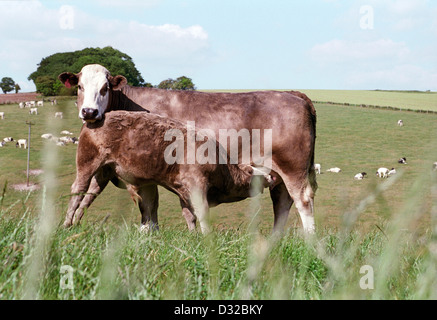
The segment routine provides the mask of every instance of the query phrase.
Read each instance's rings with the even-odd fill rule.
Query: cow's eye
[[[102,96],[103,94],[103,96],[107,93],[108,89],[108,88],[109,87],[106,86],[102,87],[102,88],[100,92]]]

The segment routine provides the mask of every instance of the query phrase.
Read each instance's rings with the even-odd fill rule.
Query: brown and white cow
[[[204,135],[215,150],[215,157],[205,164],[187,164],[188,147],[187,141],[194,141],[197,149],[205,142],[196,140],[197,132],[188,129],[181,122],[154,114],[114,111],[106,115],[103,121],[86,124],[82,127],[76,160],[77,174],[71,190],[72,193],[64,226],[69,226],[80,221],[83,211],[77,211],[90,185],[92,178],[104,171],[109,172],[125,183],[134,201],[138,201],[142,216],[142,228],[147,228],[150,219],[153,227],[157,227],[158,220],[156,215],[150,218],[147,199],[150,189],[160,185],[179,196],[184,216],[191,231],[195,228],[196,218],[198,218],[203,232],[209,231],[207,214],[210,207],[223,202],[240,200],[259,193],[274,181],[269,174],[254,176],[255,168],[241,164],[230,164],[226,150],[212,136]],[[174,140],[166,138],[174,129],[180,132],[182,139],[176,142],[181,143],[184,150],[182,163],[167,161],[172,158],[169,154]],[[226,164],[219,164],[219,157],[227,158]],[[260,177],[260,181],[256,182],[255,177]]]
[[[314,194],[317,188],[315,172],[313,168],[316,132],[316,113],[313,105],[307,96],[298,92],[287,92],[267,91],[244,93],[208,93],[193,91],[173,91],[129,86],[125,77],[118,75],[112,77],[107,69],[99,65],[86,65],[78,74],[62,73],[58,78],[67,86],[78,85],[78,101],[79,117],[85,122],[94,122],[102,119],[105,113],[115,110],[146,111],[182,121],[193,121],[197,127],[212,130],[218,136],[220,130],[247,130],[253,133],[253,129],[272,130],[271,176],[277,177],[276,182],[270,192],[274,210],[274,231],[282,231],[285,224],[291,207],[294,201],[299,212],[304,230],[308,232],[315,232],[314,215]],[[116,185],[121,186],[113,176],[102,172],[93,177],[88,193],[79,208],[87,208],[98,194],[102,191],[110,180]],[[149,204],[150,215],[156,215],[158,204],[158,190],[153,186],[142,196]],[[244,146],[240,144],[241,154],[251,154],[251,150],[243,150]]]

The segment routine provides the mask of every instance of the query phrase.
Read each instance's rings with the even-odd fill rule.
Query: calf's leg
[[[71,196],[66,216],[64,223],[64,227],[69,227],[72,225],[74,216],[79,206],[85,195],[85,193],[89,188],[92,176],[91,174],[81,174],[78,170],[77,176],[71,188]]]
[[[143,187],[138,191],[139,199],[138,203],[141,214],[141,231],[148,231],[150,230],[155,231],[159,230],[157,213],[159,202],[159,197],[157,185],[152,185]]]
[[[277,185],[274,189],[270,190],[270,195],[273,203],[274,215],[274,221],[273,232],[277,232],[282,233],[288,218],[289,212],[293,202],[292,198],[290,196],[284,183],[280,183],[282,184]]]

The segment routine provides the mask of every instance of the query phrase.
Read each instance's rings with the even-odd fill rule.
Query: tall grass
[[[0,258],[2,262],[0,277],[0,299],[36,298],[41,299],[219,299],[435,299],[437,290],[436,271],[437,254],[436,250],[437,182],[436,174],[424,169],[422,178],[413,185],[401,211],[383,226],[364,234],[354,230],[352,226],[357,220],[347,216],[357,212],[344,213],[345,225],[338,230],[322,229],[313,237],[304,237],[299,230],[289,229],[282,237],[258,232],[254,220],[239,229],[216,230],[207,236],[176,227],[161,228],[159,232],[147,234],[139,232],[138,226],[129,224],[111,225],[103,219],[100,223],[87,223],[67,230],[57,227],[46,237],[44,250],[38,250],[38,239],[44,231],[33,227],[41,222],[26,209],[18,218],[10,218],[9,213],[17,209],[16,204],[0,208]],[[416,221],[431,212],[422,210],[421,201],[424,193],[433,193],[432,226],[422,234],[413,227]],[[374,274],[374,289],[362,289],[359,281],[367,275],[359,272],[366,265],[372,267]],[[73,288],[67,289],[61,287],[61,267],[67,265],[73,269]],[[379,201],[382,190],[378,188],[364,198]],[[37,270],[29,272],[29,265],[35,262],[35,252],[41,255]]]

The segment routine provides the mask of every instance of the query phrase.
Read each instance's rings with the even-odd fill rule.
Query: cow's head
[[[94,122],[102,119],[103,115],[107,110],[112,90],[119,90],[127,84],[127,81],[125,77],[120,75],[112,77],[106,67],[96,64],[84,66],[81,71],[77,74],[66,72],[63,73],[58,76],[59,80],[68,88],[75,85],[78,85],[78,96],[77,105],[79,112],[79,117],[85,122]]]

